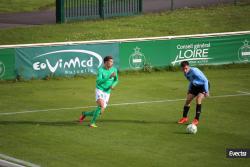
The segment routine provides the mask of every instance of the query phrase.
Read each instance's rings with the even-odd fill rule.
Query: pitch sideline
[[[14,158],[0,153],[0,166],[5,167],[40,167],[40,166],[29,162]]]
[[[14,112],[10,112],[0,113],[0,117],[2,115],[13,115],[20,114],[33,113],[40,112],[53,111],[66,110],[79,109],[83,109],[97,107],[95,106],[85,106],[83,107],[77,107],[59,108],[52,109],[34,110],[26,111]],[[162,99],[164,100],[147,101],[136,102],[118,103],[111,104],[108,106],[123,106],[130,105],[147,104],[155,103],[172,102],[183,101],[186,99]],[[225,95],[211,96],[207,98],[211,99],[218,98],[233,97],[246,96],[250,96],[250,92],[246,92],[238,91],[236,92],[242,92],[239,94],[231,94]]]

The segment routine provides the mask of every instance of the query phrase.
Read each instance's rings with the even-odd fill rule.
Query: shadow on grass
[[[78,121],[50,121],[52,122],[48,121],[0,121],[0,125],[37,125],[37,126],[41,125],[50,126],[76,126],[80,125]]]
[[[105,120],[101,120],[98,122],[102,122],[106,123],[104,122],[111,123],[124,123],[139,124],[176,124],[176,122],[164,121],[154,121],[138,120],[111,120],[103,119]]]
[[[38,125],[51,126],[79,126],[84,125],[87,123],[89,123],[89,120],[83,122],[83,124],[80,124],[78,120],[74,120],[70,121],[0,121],[0,125],[35,125],[40,126]],[[107,122],[108,123],[113,123],[117,124],[121,123],[130,124],[165,124],[176,124],[176,122],[154,121],[136,120],[100,120],[97,122],[103,123]]]
[[[174,134],[187,135],[191,135],[191,134],[184,131],[183,132],[181,131],[177,131],[173,133],[176,133]]]

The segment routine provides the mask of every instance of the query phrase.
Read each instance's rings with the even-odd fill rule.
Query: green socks
[[[87,116],[93,116],[93,115],[95,111],[94,109],[94,111],[82,112],[82,115]]]
[[[93,112],[93,117],[91,121],[91,124],[95,124],[97,119],[99,116],[101,112],[101,107],[98,106],[94,113]]]
[[[93,111],[85,112],[81,113],[86,116],[93,116],[92,121],[91,119],[91,124],[95,124],[97,119],[101,113],[101,107],[99,106]]]

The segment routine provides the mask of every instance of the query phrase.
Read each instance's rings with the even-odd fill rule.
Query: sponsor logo
[[[73,50],[62,50],[50,52],[36,56],[34,59],[33,68],[35,71],[39,71],[48,70],[52,73],[54,73],[59,70],[63,70],[65,74],[79,74],[88,72],[92,72],[93,68],[99,68],[102,64],[102,57],[97,53],[87,50],[82,50],[77,49]]]
[[[134,48],[134,53],[131,54],[129,58],[129,63],[131,68],[135,69],[139,69],[143,68],[143,67],[145,63],[145,58],[144,54],[139,50],[142,50],[138,47],[135,47],[137,48]]]
[[[246,40],[244,41],[243,42],[243,46],[240,47],[238,51],[238,57],[240,61],[244,62],[248,62],[250,59],[250,47],[249,42],[250,41]]]
[[[3,62],[0,61],[0,78],[4,76],[5,72],[5,64],[4,66]]]
[[[180,62],[184,61],[188,61],[192,64],[204,64],[208,63],[209,60],[213,58],[209,58],[209,50],[211,46],[209,41],[209,43],[201,43],[182,45],[178,44],[176,47],[176,48],[178,51],[178,52],[174,61],[171,62],[173,66],[177,64],[176,63],[180,64]]]
[[[226,154],[227,158],[250,158],[250,149],[226,149]]]

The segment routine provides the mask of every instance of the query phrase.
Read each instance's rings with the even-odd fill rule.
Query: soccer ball
[[[197,126],[193,124],[189,124],[186,129],[187,133],[192,134],[198,133],[197,132]]]

